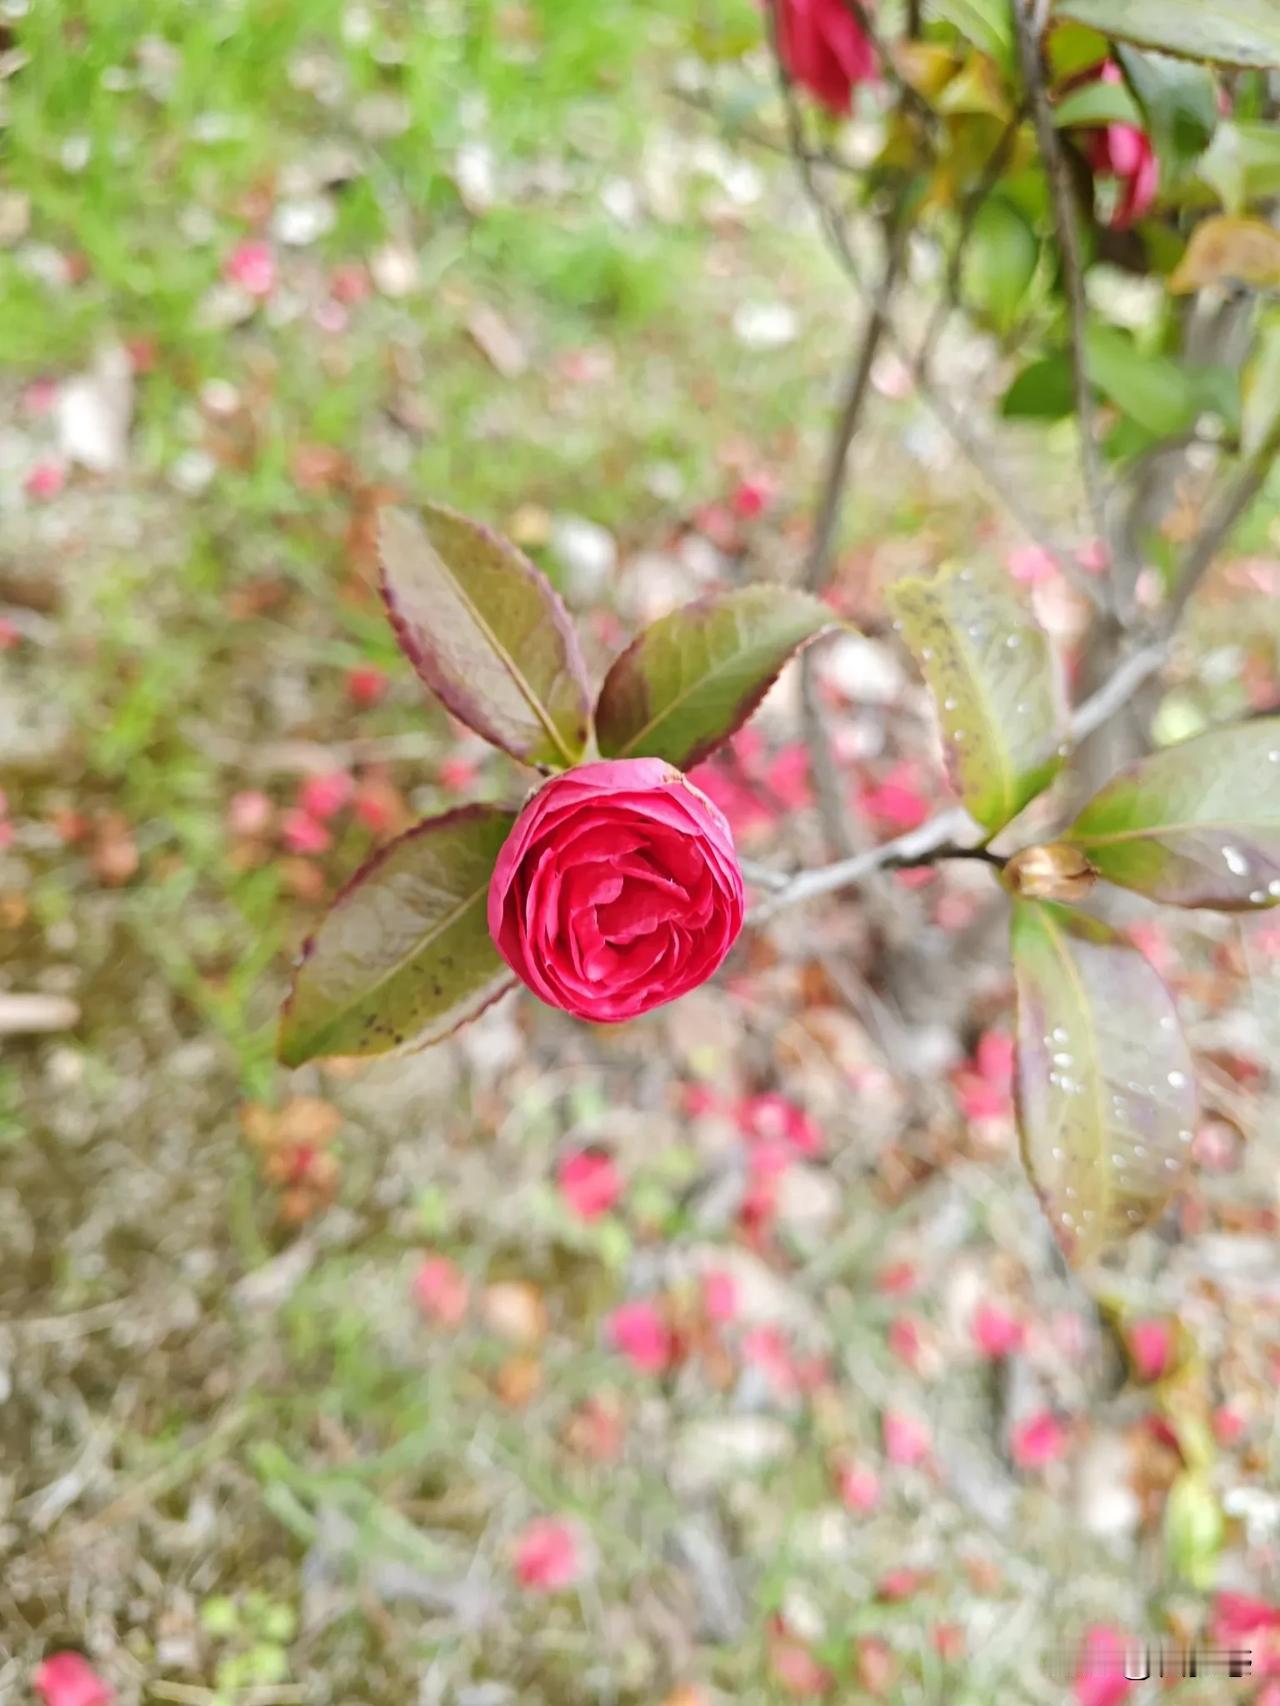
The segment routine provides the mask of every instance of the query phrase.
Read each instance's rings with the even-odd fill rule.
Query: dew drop
[[[1005,644],[1008,649],[1016,649],[1020,643],[1020,637],[1016,634],[1011,634],[1006,637]]]
[[[1270,750],[1268,756],[1269,761],[1273,763],[1280,763],[1280,749]]]
[[[1140,1219],[1140,1215],[1138,1211],[1131,1208],[1128,1212],[1128,1218],[1131,1223],[1137,1223]]]
[[[1124,1165],[1124,1156],[1118,1153],[1113,1153],[1111,1159],[1114,1166],[1121,1167]]]
[[[1175,1027],[1175,1019],[1170,1015],[1166,1014],[1161,1016],[1159,1023],[1161,1030],[1172,1031]]]
[[[1064,1152],[1062,1148],[1058,1146],[1054,1146],[1051,1150],[1051,1157],[1056,1160],[1060,1160],[1064,1157]]]
[[[927,646],[922,648],[921,652],[921,656],[923,660],[927,661],[932,659],[934,655],[934,651],[932,647]]]
[[[1193,1134],[1191,1130],[1185,1128],[1178,1131],[1178,1137],[1179,1141],[1185,1144],[1192,1142]]]
[[[1052,1056],[1054,1065],[1064,1067],[1070,1067],[1073,1063],[1073,1057],[1065,1051],[1056,1053]]]
[[[1176,1171],[1178,1164],[1175,1158],[1170,1157],[1165,1160],[1164,1165],[1167,1170]]]
[[[1188,1081],[1186,1075],[1179,1071],[1171,1071],[1166,1078],[1170,1088],[1179,1089],[1186,1087]]]
[[[1250,892],[1248,897],[1251,904],[1259,905],[1265,902],[1267,898],[1266,892],[1259,889]]]
[[[1221,850],[1223,859],[1231,873],[1235,875],[1245,875],[1248,870],[1248,862],[1238,849],[1230,846],[1224,846]]]
[[[950,711],[956,709],[957,705],[957,701],[953,696],[949,696],[944,699],[943,706],[944,710]]]
[[[1052,1033],[1052,1037],[1053,1041],[1063,1043],[1069,1040],[1068,1033],[1064,1028],[1059,1026],[1054,1029]]]
[[[1268,893],[1272,896],[1280,896],[1280,879],[1276,879],[1268,884]]]
[[[1073,1225],[1073,1220],[1070,1213],[1064,1211],[1061,1216],[1061,1220],[1062,1224],[1069,1227]]]

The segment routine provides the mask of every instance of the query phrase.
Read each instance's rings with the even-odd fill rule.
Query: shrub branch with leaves
[[[1273,74],[1280,70],[1280,12],[1263,0],[924,1],[773,0],[766,12],[782,117],[744,127],[751,140],[790,152],[826,238],[866,305],[837,410],[801,588],[756,583],[714,594],[658,620],[620,654],[593,695],[569,615],[545,576],[507,541],[442,506],[384,510],[380,528],[385,603],[399,643],[423,681],[456,718],[543,778],[519,809],[476,804],[421,823],[377,854],[347,885],[305,949],[282,1020],[280,1054],[292,1066],[321,1055],[365,1055],[438,1041],[520,979],[548,1004],[597,1022],[629,1019],[694,987],[717,970],[744,924],[744,879],[726,822],[685,773],[741,728],[788,659],[839,622],[823,599],[847,485],[848,451],[864,418],[876,352],[896,351],[935,414],[1018,526],[1060,566],[1093,615],[1080,655],[1093,690],[1070,708],[1051,645],[1004,572],[977,558],[889,589],[895,624],[931,691],[956,809],[877,847],[855,850],[844,823],[829,737],[805,656],[804,715],[831,864],[793,873],[747,867],[761,927],[785,908],[847,889],[888,868],[963,857],[988,863],[1010,897],[1017,1014],[1017,1105],[1025,1165],[1064,1253],[1081,1265],[1160,1213],[1186,1168],[1197,1107],[1193,1064],[1170,993],[1151,963],[1081,904],[1108,884],[1169,906],[1244,913],[1280,902],[1280,716],[1258,716],[1098,771],[1089,743],[1161,672],[1196,587],[1266,483],[1280,443],[1280,234],[1272,221],[1280,174]],[[940,335],[959,310],[1018,355],[1002,409],[1010,420],[1074,419],[1079,447],[1081,536],[1056,538],[938,373]],[[914,241],[941,251],[939,300],[915,343],[898,319]],[[1091,796],[1054,837],[1017,845],[1014,822],[1062,776]],[[1117,274],[1143,279],[1157,304],[1140,336],[1107,315],[1107,282]],[[854,109],[879,128],[879,155],[856,171],[842,151],[841,120]],[[1174,550],[1161,522],[1191,484],[1199,522]],[[880,231],[881,262],[870,280],[851,226],[869,215]]]

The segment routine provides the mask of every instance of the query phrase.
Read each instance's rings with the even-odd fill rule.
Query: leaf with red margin
[[[806,593],[776,585],[760,584],[709,596],[674,611],[645,629],[610,667],[596,706],[597,738],[605,758],[657,757],[687,771],[730,738],[750,717],[788,659],[807,642],[838,622],[831,609]]]
[[[387,1052],[406,1044],[423,1046],[439,1040],[477,1014],[515,981],[490,938],[486,913],[489,882],[498,855],[515,821],[515,814],[479,804],[424,821],[380,850],[351,878],[303,950],[281,1018],[278,1057],[291,1068],[320,1055],[368,1056]]]
[[[457,719],[525,764],[560,770],[582,759],[591,729],[589,685],[577,638],[566,609],[548,579],[509,542],[483,526],[443,506],[424,505],[417,514],[404,509],[383,509],[378,523],[383,595],[399,644],[421,678]]]
[[[1118,774],[1086,806],[1062,839],[1079,849],[1104,879],[1158,901],[1180,906],[1232,911],[1263,909],[1280,902],[1280,718],[1270,717],[1216,729],[1153,753]]]

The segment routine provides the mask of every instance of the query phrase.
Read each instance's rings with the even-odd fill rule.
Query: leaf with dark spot
[[[380,850],[348,883],[304,949],[282,1017],[278,1049],[280,1059],[290,1067],[324,1055],[377,1055],[409,1042],[421,1047],[438,1040],[478,1013],[515,981],[489,937],[486,898],[494,864],[514,822],[514,814],[479,804],[424,821]]]

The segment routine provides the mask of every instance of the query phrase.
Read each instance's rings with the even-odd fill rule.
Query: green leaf
[[[596,711],[599,750],[605,758],[657,756],[682,769],[689,769],[728,739],[749,718],[787,660],[797,649],[837,621],[830,609],[810,595],[781,586],[759,584],[707,597],[676,610],[644,630],[612,664],[602,687]]]
[[[421,1047],[442,1038],[486,1007],[514,981],[490,937],[487,924],[487,893],[494,864],[515,820],[512,813],[485,805],[468,807],[422,822],[375,854],[344,888],[304,949],[282,1017],[277,1054],[288,1067],[322,1055],[367,1056],[386,1052],[409,1042]]]
[[[1086,83],[1068,92],[1056,105],[1053,112],[1053,121],[1056,128],[1097,127],[1117,122],[1141,127],[1143,123],[1142,113],[1128,88],[1122,83],[1112,83],[1098,79]]]
[[[1035,234],[1024,217],[1007,202],[994,198],[983,203],[972,223],[963,272],[964,297],[986,314],[1000,334],[1007,334],[1016,323],[1037,265],[1040,250]]]
[[[1280,312],[1272,312],[1261,319],[1256,332],[1253,353],[1244,373],[1241,433],[1242,450],[1247,457],[1257,454],[1271,435],[1280,417]]]
[[[1012,0],[926,0],[926,17],[950,24],[967,40],[992,59],[1005,71],[1011,71],[1014,61],[1014,38],[1011,8]]]
[[[382,510],[379,531],[383,595],[399,643],[420,677],[460,721],[525,764],[563,769],[582,758],[589,734],[589,688],[577,638],[565,608],[545,576],[510,543],[483,526],[443,506],[427,505],[417,515],[401,508]]]
[[[1188,375],[1171,358],[1141,350],[1127,334],[1112,326],[1094,323],[1086,329],[1086,360],[1090,381],[1123,412],[1156,437],[1174,437],[1187,429],[1195,418],[1198,408],[1194,385]]]
[[[1058,906],[1018,899],[1013,906],[1012,948],[1017,997],[1017,1110],[1024,1164],[1067,1260],[1081,1266],[1158,1215],[1185,1169],[1196,1113],[1192,1063],[1170,993],[1148,960],[1098,921]]]
[[[1212,142],[1197,164],[1198,175],[1217,193],[1229,213],[1239,213],[1251,202],[1280,194],[1280,130],[1273,124],[1224,120],[1215,131]]]
[[[1150,755],[1120,773],[1089,802],[1063,838],[1083,851],[1104,879],[1168,904],[1233,911],[1270,907],[1280,898],[1280,717],[1269,717],[1214,730]]]
[[[1181,57],[1247,67],[1280,67],[1280,10],[1273,0],[1057,0],[1055,16],[1093,26],[1111,37]]]
[[[1206,67],[1158,53],[1149,53],[1121,45],[1118,54],[1123,71],[1147,118],[1138,118],[1139,126],[1148,130],[1160,159],[1166,182],[1179,174],[1205,149],[1219,120],[1218,87],[1212,74]]]
[[[930,580],[901,579],[890,588],[886,598],[931,691],[938,713],[949,777],[966,808],[977,822],[992,833],[1005,825],[1051,782],[1061,765],[1062,709],[1047,638],[1023,605],[1008,577],[998,570],[950,566]]]
[[[1066,353],[1055,353],[1032,361],[1014,378],[1001,400],[1000,411],[1003,417],[1010,419],[1059,419],[1071,413],[1074,405],[1074,396],[1070,360]]]
[[[1077,76],[1083,71],[1099,65],[1109,56],[1109,46],[1105,35],[1081,25],[1055,19],[1046,39],[1046,51],[1051,78],[1056,86]]]
[[[1213,1588],[1218,1572],[1219,1560],[1226,1533],[1224,1515],[1209,1477],[1202,1471],[1184,1468],[1170,1487],[1164,1511],[1164,1533],[1166,1553],[1176,1573],[1198,1592],[1208,1592]]]

